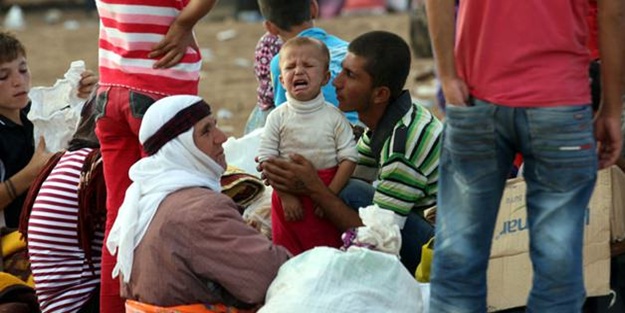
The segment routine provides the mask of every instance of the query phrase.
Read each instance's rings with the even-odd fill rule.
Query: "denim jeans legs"
[[[585,298],[582,268],[583,225],[585,212],[596,181],[597,160],[592,125],[591,105],[541,108],[513,108],[495,105],[478,100],[473,107],[448,106],[440,165],[435,251],[431,280],[431,293],[430,312],[486,312],[486,274],[494,228],[506,178],[516,152],[522,153],[524,160],[524,175],[528,186],[526,199],[530,237],[530,257],[534,268],[533,285],[527,304],[527,312],[580,312]]]
[[[400,250],[400,254],[401,262],[413,276],[417,266],[420,262],[421,258],[421,251],[422,247],[434,234],[433,226],[417,213],[413,211],[408,214],[404,227],[401,231],[402,239],[402,246]],[[374,187],[368,183],[358,179],[350,179],[339,195],[339,196],[348,206],[357,211],[359,208],[368,206],[372,204],[375,191]]]

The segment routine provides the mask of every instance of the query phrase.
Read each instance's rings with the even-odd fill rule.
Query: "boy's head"
[[[0,114],[17,122],[19,121],[19,113],[28,103],[28,93],[30,89],[30,74],[26,60],[26,55],[24,47],[16,37],[6,32],[0,32]]]
[[[380,87],[384,86],[390,88],[391,100],[398,98],[402,91],[410,71],[411,59],[410,49],[407,43],[399,35],[384,31],[372,31],[359,36],[352,41],[348,47],[348,52],[365,60],[364,71],[369,74],[372,80],[372,87]]]
[[[0,32],[0,63],[6,63],[14,60],[21,56],[26,57],[25,49],[21,42],[13,35],[9,33],[5,32]]]
[[[311,11],[316,9],[316,0],[258,0],[258,2],[261,13],[267,22],[265,25],[270,32],[275,33],[275,30],[272,31],[272,26],[276,27],[283,31],[290,32],[293,27],[312,21],[314,12]]]
[[[323,42],[309,37],[296,37],[287,41],[282,47],[280,53],[280,81],[290,96],[299,101],[306,101],[311,100],[318,96],[323,86],[328,83],[330,76],[329,67],[330,57],[329,50]]]

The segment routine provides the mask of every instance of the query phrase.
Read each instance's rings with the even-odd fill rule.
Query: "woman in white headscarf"
[[[285,249],[274,245],[265,237],[244,223],[235,203],[220,192],[220,178],[226,166],[222,145],[227,138],[217,126],[209,106],[200,97],[183,95],[164,98],[154,103],[145,114],[138,137],[148,156],[134,164],[128,173],[132,181],[106,244],[111,254],[117,252],[117,264],[113,272],[113,276],[122,275],[122,297],[155,306],[166,307],[201,304],[208,309],[221,305],[231,308],[252,309],[264,300],[265,293],[280,266],[290,257]],[[128,300],[127,305],[137,303]]]

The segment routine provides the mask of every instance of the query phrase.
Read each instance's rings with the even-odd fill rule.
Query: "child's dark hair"
[[[13,61],[20,56],[26,57],[26,52],[24,47],[22,43],[12,34],[4,31],[0,31],[0,63],[4,63]]]
[[[313,38],[307,37],[295,37],[285,42],[281,49],[285,51],[285,48],[294,47],[300,47],[309,45],[317,48],[323,57],[325,64],[325,70],[329,69],[330,58],[330,54],[329,50],[325,44],[321,41]]]
[[[297,26],[311,20],[311,0],[258,0],[258,2],[261,13],[265,19],[274,24],[281,29],[289,32],[293,26]]]
[[[402,91],[410,71],[411,58],[410,49],[407,43],[399,35],[384,31],[372,31],[359,36],[350,43],[348,47],[349,52],[366,59],[365,71],[372,77],[374,87],[387,86],[391,92],[391,100],[398,98]]]

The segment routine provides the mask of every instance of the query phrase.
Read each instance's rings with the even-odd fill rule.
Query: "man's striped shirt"
[[[373,203],[383,208],[391,210],[402,216],[406,216],[413,208],[423,208],[433,205],[436,201],[439,157],[441,146],[442,123],[425,108],[416,104],[412,104],[402,118],[398,120],[388,138],[384,139],[379,158],[375,156],[371,146],[373,133],[367,130],[358,143],[359,160],[355,176],[359,176],[368,180],[377,180]]]

